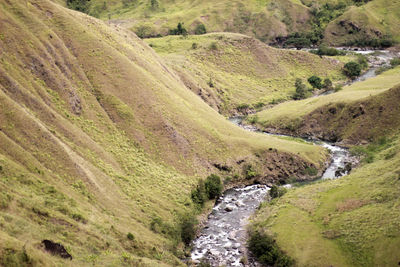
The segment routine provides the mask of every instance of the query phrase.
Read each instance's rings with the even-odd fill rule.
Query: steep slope
[[[333,141],[342,140],[343,142],[356,143],[366,139],[370,140],[370,131],[375,129],[379,132],[380,126],[385,126],[385,129],[396,128],[398,121],[394,119],[377,123],[376,120],[380,118],[390,118],[397,116],[396,104],[389,101],[392,99],[397,99],[396,94],[398,86],[400,83],[400,68],[398,67],[373,78],[344,87],[340,92],[315,98],[310,98],[298,101],[289,101],[278,105],[270,109],[264,110],[256,114],[252,121],[257,121],[257,125],[262,128],[271,131],[276,131],[288,133],[288,134],[313,135]],[[363,122],[356,131],[349,125],[349,121],[354,121]],[[368,109],[371,108],[373,112],[365,112],[364,107]],[[361,129],[363,125],[369,127],[363,131]],[[356,134],[357,131],[364,132],[364,135]],[[387,108],[385,103],[388,103]]]
[[[309,52],[278,49],[270,47],[259,41],[243,35],[230,33],[213,33],[199,36],[189,36],[185,38],[174,36],[146,39],[144,40],[153,47],[180,76],[188,87],[221,113],[226,114],[232,114],[238,111],[246,112],[250,109],[260,108],[271,103],[275,103],[286,100],[292,95],[296,78],[306,79],[314,74],[323,77],[329,77],[333,82],[345,78],[341,71],[343,64],[338,60],[326,57],[322,58]]]
[[[400,4],[398,1],[378,0],[373,0],[362,6],[358,7],[354,6],[350,8],[341,16],[329,23],[325,31],[325,40],[332,45],[358,45],[364,42],[368,47],[368,42],[375,39],[376,40],[388,38],[400,42],[400,31],[398,26],[400,22]]]
[[[400,243],[400,205],[399,201],[400,183],[400,146],[399,129],[394,133],[389,123],[375,138],[380,140],[356,151],[367,151],[368,155],[363,164],[348,176],[335,180],[322,182],[293,189],[279,199],[263,206],[255,218],[253,226],[260,231],[269,233],[275,237],[279,246],[290,256],[295,259],[297,266],[396,266],[400,261],[398,250]],[[386,130],[392,133],[386,136],[380,134]],[[353,123],[358,126],[363,125],[360,121]],[[365,127],[359,129],[361,135]],[[400,113],[397,107],[397,119]]]
[[[246,1],[242,0],[213,2],[209,1],[186,1],[148,0],[144,1],[122,0],[105,1],[101,0],[92,0],[86,11],[93,16],[108,20],[137,32],[142,37],[148,37],[168,34],[169,30],[175,28],[178,22],[183,22],[189,33],[195,33],[198,24],[204,24],[209,32],[219,32],[223,31],[240,33],[257,38],[268,43],[279,43],[296,32],[308,39],[317,39],[312,41],[317,43],[322,41],[331,45],[380,46],[379,40],[389,40],[400,41],[400,31],[397,26],[400,19],[399,6],[398,1],[381,0],[363,1],[348,0],[344,1],[334,0],[335,1],[319,0],[315,1],[307,0],[298,1],[292,0],[284,0]],[[365,42],[374,38],[376,42]]]
[[[175,266],[181,264],[177,257],[183,253],[179,227],[183,217],[194,209],[190,199],[190,191],[198,179],[212,172],[217,172],[216,163],[226,164],[232,167],[232,175],[236,172],[241,175],[243,161],[261,169],[281,164],[280,170],[267,174],[265,180],[285,179],[285,159],[289,157],[301,167],[290,171],[290,175],[301,175],[301,170],[309,166],[321,167],[327,153],[317,147],[247,132],[231,124],[186,88],[177,75],[144,43],[129,31],[108,25],[83,14],[68,10],[48,0],[0,1],[0,245],[0,265],[81,266],[94,264],[112,266],[128,265],[151,266]],[[69,262],[45,252],[40,243],[45,238],[62,243],[73,256],[73,260]]]
[[[172,2],[167,0],[139,1],[108,1],[104,6],[104,1],[94,0],[88,12],[92,15],[105,19],[112,19],[114,23],[122,23],[126,28],[131,28],[136,32],[140,32],[145,36],[155,36],[159,34],[163,35],[167,34],[169,29],[175,28],[178,22],[184,22],[186,27],[190,32],[194,32],[197,25],[203,23],[209,32],[219,32],[224,31],[242,33],[247,35],[256,37],[264,41],[269,41],[278,36],[285,36],[288,32],[301,31],[311,28],[308,22],[310,15],[308,8],[299,1],[290,0],[256,1],[253,0],[249,1],[238,0],[232,1],[203,1],[183,1],[183,0]]]

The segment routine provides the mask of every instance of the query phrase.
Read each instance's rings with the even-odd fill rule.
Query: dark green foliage
[[[127,7],[136,1],[134,0],[122,0],[123,7]]]
[[[198,24],[195,29],[194,33],[197,35],[205,34],[207,32],[206,29],[205,25],[201,23],[202,24]]]
[[[249,164],[245,168],[245,175],[246,179],[250,179],[254,178],[258,175],[256,171],[253,166]]]
[[[192,44],[191,48],[193,49],[197,49],[198,48],[198,44],[195,42],[193,43]]]
[[[135,238],[133,234],[129,232],[127,235],[127,238],[130,240],[134,240]]]
[[[391,60],[390,63],[392,67],[395,67],[400,65],[400,58],[395,58]]]
[[[346,76],[353,79],[360,75],[361,73],[361,65],[356,62],[352,61],[347,63],[344,65],[343,71]]]
[[[191,194],[191,198],[193,202],[201,207],[203,207],[206,200],[207,200],[207,196],[205,186],[204,180],[200,179],[196,188],[197,189],[192,190]]]
[[[297,78],[295,82],[295,92],[293,96],[294,101],[295,100],[298,100],[306,98],[307,91],[307,87],[306,86],[300,78]]]
[[[305,170],[305,174],[311,176],[316,176],[318,172],[318,170],[316,168],[312,167],[307,167]]]
[[[335,48],[328,47],[324,45],[322,45],[316,50],[311,50],[310,52],[314,54],[316,54],[322,56],[324,55],[329,56],[333,56],[344,55],[347,53],[344,51],[342,51]]]
[[[245,103],[241,103],[243,104],[239,104],[236,108],[238,111],[242,111],[247,109],[250,108],[250,105]]]
[[[289,35],[284,45],[286,47],[294,47],[298,49],[304,48],[306,47],[310,47],[312,43],[310,40],[310,38],[302,33],[300,33],[296,32],[296,33]]]
[[[186,29],[184,27],[184,23],[179,22],[177,25],[178,26],[174,29],[170,29],[169,32],[170,35],[181,35],[186,36],[188,34]]]
[[[90,5],[90,0],[67,0],[66,3],[68,8],[82,12],[87,13],[88,13]]]
[[[391,36],[387,36],[380,38],[371,38],[367,36],[365,36],[365,37],[350,41],[349,41],[344,45],[349,46],[365,47],[380,48],[387,48],[392,46],[396,43],[395,42]]]
[[[208,176],[205,182],[205,188],[206,194],[209,199],[214,199],[218,197],[219,197],[222,192],[223,187],[222,184],[220,177],[214,174]]]
[[[328,89],[326,90],[331,90],[333,88],[333,84],[331,80],[329,78],[325,78],[323,84],[323,88]]]
[[[180,240],[180,230],[175,226],[167,222],[163,222],[161,218],[157,216],[152,219],[152,220],[150,224],[150,228],[153,232],[164,235],[166,237],[171,239],[172,240]]]
[[[295,262],[281,250],[278,246],[275,241],[271,236],[256,231],[250,234],[250,238],[248,244],[249,249],[259,262],[268,266],[284,267],[293,266]]]
[[[187,245],[189,245],[192,240],[194,239],[196,232],[196,228],[197,222],[196,218],[192,215],[190,214],[186,214],[181,217],[180,224],[180,232],[181,240]]]
[[[159,5],[159,4],[158,0],[150,0],[150,3],[151,9],[155,10],[158,9]]]
[[[321,89],[322,87],[322,79],[319,77],[315,75],[314,75],[310,77],[309,76],[308,81],[313,88]]]
[[[272,199],[277,198],[282,196],[287,192],[286,188],[282,187],[279,187],[275,185],[273,185],[270,190],[269,193]]]

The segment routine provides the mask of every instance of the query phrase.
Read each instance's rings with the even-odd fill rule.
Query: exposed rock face
[[[45,250],[53,254],[53,255],[57,255],[61,257],[67,259],[68,257],[71,261],[72,260],[72,256],[67,252],[63,245],[54,242],[50,240],[43,240],[42,243],[45,247]]]

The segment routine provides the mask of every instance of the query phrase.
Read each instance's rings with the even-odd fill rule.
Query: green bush
[[[279,187],[275,185],[273,185],[270,190],[269,193],[270,197],[273,199],[278,198],[282,196],[287,192],[286,188],[282,187]]]
[[[274,239],[270,236],[266,234],[258,232],[259,231],[255,231],[250,234],[250,238],[248,244],[249,249],[257,259],[261,263],[270,266],[288,267],[294,265],[294,260],[287,255],[279,248]]]
[[[218,46],[216,42],[212,42],[209,47],[211,50],[218,50]]]
[[[319,77],[315,75],[314,75],[310,77],[309,76],[308,81],[313,88],[321,89],[322,87],[322,79]]]
[[[246,179],[250,179],[254,178],[258,175],[256,171],[253,166],[249,164],[245,168],[245,175]]]
[[[343,71],[346,76],[353,79],[361,74],[361,67],[359,63],[353,61],[346,63],[344,66]]]
[[[222,192],[223,187],[221,181],[220,177],[214,174],[208,176],[205,182],[205,189],[208,199],[214,199],[220,196]]]
[[[90,0],[67,0],[66,3],[68,8],[82,12],[87,13],[88,13],[90,5]]]
[[[200,179],[196,188],[197,189],[192,190],[191,194],[191,198],[193,202],[201,207],[203,207],[206,200],[207,200],[207,196],[205,186],[204,180]]]
[[[183,35],[183,36],[187,35],[187,31],[184,27],[184,23],[179,22],[177,25],[178,26],[174,29],[170,29],[169,32],[170,35]]]
[[[305,174],[311,176],[316,176],[318,172],[318,170],[316,168],[312,167],[307,167],[305,170]]]
[[[196,232],[197,219],[191,214],[186,214],[181,217],[180,224],[179,223],[180,229],[180,236],[182,241],[187,245],[191,244],[189,243],[194,239]]]
[[[129,232],[127,235],[127,238],[130,240],[134,240],[135,238],[133,234]]]
[[[400,58],[395,58],[391,60],[390,63],[392,67],[395,67],[400,65]]]
[[[197,35],[205,34],[207,32],[206,29],[205,25],[201,23],[202,24],[198,24],[195,29],[194,33]]]
[[[339,50],[335,48],[328,47],[324,45],[322,45],[316,50],[311,50],[310,52],[314,54],[316,54],[322,56],[322,55],[331,56],[345,55],[346,53],[345,51]]]
[[[307,92],[307,88],[306,86],[300,78],[297,78],[295,82],[295,92],[292,98],[295,100],[298,100],[306,98]]]
[[[192,43],[191,49],[192,48],[194,50],[198,48],[198,44],[196,42]]]

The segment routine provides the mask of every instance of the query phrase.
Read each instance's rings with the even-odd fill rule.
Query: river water
[[[248,187],[230,189],[224,192],[217,202],[208,218],[207,223],[199,235],[193,242],[193,247],[191,258],[194,263],[198,263],[203,259],[213,266],[257,266],[257,262],[244,260],[247,254],[246,245],[246,227],[249,218],[266,198],[269,188],[264,185],[253,185]],[[348,174],[351,170],[351,163],[355,161],[351,156],[347,149],[342,148],[329,143],[316,141],[306,140],[311,143],[325,147],[331,152],[331,162],[323,174],[319,179],[335,179]],[[375,55],[369,57],[370,69],[352,82],[358,82],[376,76],[376,71],[379,67],[388,65],[391,59],[399,55],[386,51],[355,51],[356,53],[365,54],[375,53]],[[251,126],[241,125],[242,117],[234,117],[229,120],[235,124],[249,131],[258,131],[255,127]],[[270,134],[279,137],[285,137],[282,135]],[[284,186],[290,188],[291,185]]]
[[[235,188],[225,191],[219,199],[208,217],[207,223],[193,243],[193,248],[191,256],[193,262],[198,264],[201,260],[205,260],[213,266],[257,266],[256,262],[243,260],[247,256],[246,243],[246,227],[249,217],[255,212],[258,207],[265,199],[269,190],[268,186],[262,185],[252,185],[241,188]],[[308,142],[325,147],[331,152],[331,162],[330,164],[320,179],[334,179],[345,175],[350,171],[349,167],[352,160],[348,150],[325,142],[318,142],[307,140]],[[255,127],[242,125],[241,124],[242,117],[232,117],[230,121],[249,131],[256,131]],[[275,136],[284,138],[284,135],[275,135]],[[287,185],[284,187],[291,187],[291,185]],[[263,133],[266,134],[273,135],[268,133]]]

